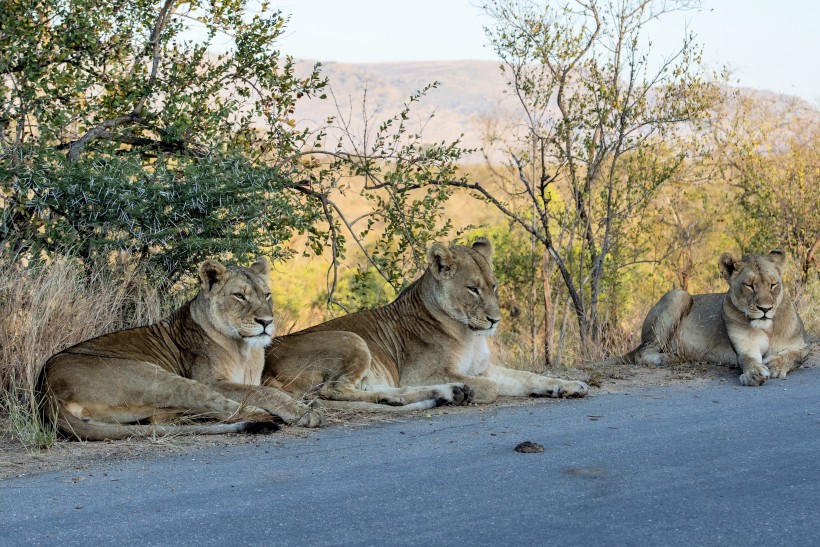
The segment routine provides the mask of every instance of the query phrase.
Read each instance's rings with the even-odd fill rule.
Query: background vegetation
[[[644,25],[672,10],[692,7],[689,1],[584,2],[556,8],[554,3],[502,0],[482,4],[496,23],[486,30],[518,109],[510,118],[486,120],[482,163],[468,161],[458,142],[425,143],[409,124],[413,110],[437,84],[415,91],[397,112],[376,116],[363,105],[365,126],[356,129],[341,115],[305,128],[295,122],[295,110],[304,101],[334,101],[319,64],[303,75],[275,46],[287,23],[281,12],[248,8],[244,0],[181,3],[173,0],[11,0],[0,6],[0,400],[5,427],[27,445],[49,445],[54,433],[37,427],[31,394],[37,370],[50,354],[95,334],[156,321],[195,290],[188,274],[207,256],[242,263],[261,253],[276,261],[274,284],[280,333],[338,314],[385,303],[424,269],[425,248],[434,240],[467,242],[479,233],[493,239],[505,318],[497,345],[505,363],[538,371],[571,367],[629,349],[648,306],[674,286],[697,292],[724,290],[715,265],[721,251],[760,252],[783,246],[792,258],[787,280],[809,330],[817,333],[819,289],[817,254],[820,247],[820,165],[817,108],[781,97],[737,93],[723,83],[723,74],[704,73],[692,35],[654,66],[648,59]],[[217,36],[231,44],[223,53],[212,52]]]

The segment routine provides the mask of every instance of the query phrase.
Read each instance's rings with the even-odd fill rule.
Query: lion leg
[[[321,333],[321,335],[333,334],[334,356],[324,356],[323,362],[315,365],[324,370],[324,381],[317,387],[320,398],[337,401],[354,401],[393,406],[402,406],[421,400],[412,397],[410,392],[392,386],[389,377],[383,377],[371,369],[373,358],[366,341],[355,333],[341,332]]]
[[[327,381],[318,387],[318,391],[320,398],[327,400],[340,401],[355,401],[394,406],[402,406],[414,401],[405,398],[405,391],[399,389],[386,386],[368,386],[369,389],[358,389],[355,384],[346,379],[342,378],[341,379],[332,381]]]
[[[761,386],[766,380],[770,378],[771,374],[769,370],[763,363],[760,354],[744,354],[738,355],[738,361],[742,369],[742,373],[739,377],[740,385],[749,386]]]
[[[763,359],[763,363],[769,370],[771,378],[776,378],[781,379],[785,378],[788,373],[801,367],[808,353],[808,347],[798,349],[786,350],[770,355]]]
[[[670,353],[674,350],[676,333],[681,321],[690,311],[694,302],[693,298],[688,292],[681,290],[674,290],[666,293],[650,310],[642,326],[640,346],[635,357],[636,364],[647,366],[655,366],[667,364],[671,358]]]
[[[589,388],[585,382],[564,380],[547,377],[527,371],[520,371],[494,365],[490,365],[482,375],[495,381],[498,387],[498,396],[536,396],[559,397],[582,397],[588,394]]]
[[[87,356],[60,354],[46,364],[42,389],[48,412],[63,433],[85,439],[123,438],[157,430],[147,426],[125,426],[139,421],[164,422],[182,416],[200,416],[223,421],[237,421],[242,418],[269,422],[271,416],[261,409],[245,407],[198,382],[175,375],[151,363],[127,360],[89,362]]]
[[[265,385],[255,386],[224,381],[210,384],[212,388],[226,396],[250,406],[263,409],[280,418],[290,424],[306,427],[317,427],[323,424],[323,417],[319,411],[294,399],[291,395],[279,389]]]
[[[430,378],[431,381],[440,382],[448,382],[436,385],[454,385],[461,386],[467,391],[468,397],[468,402],[479,404],[488,404],[494,402],[499,395],[500,384],[497,380],[485,375],[476,375],[466,374],[458,370],[449,369],[444,371]]]
[[[148,362],[119,359],[108,362],[87,362],[85,356],[74,357],[69,354],[60,359],[52,360],[47,366],[44,388],[49,391],[56,400],[62,400],[77,418],[123,423],[140,421],[163,415],[192,415],[227,421],[237,419],[243,410],[257,418],[267,416],[261,409],[245,407],[235,400],[228,398],[199,382],[176,375]]]
[[[584,397],[588,392],[589,388],[584,382],[564,380],[547,377],[527,371],[520,371],[490,364],[487,369],[479,375],[467,375],[460,372],[451,372],[450,376],[454,379],[464,382],[472,393],[470,401],[479,404],[486,404],[494,402],[498,396],[575,397]]]
[[[341,401],[366,403],[360,407],[339,405],[322,405],[328,408],[358,408],[366,410],[378,409],[368,405],[384,405],[397,407],[408,405],[420,408],[427,408],[444,404],[463,404],[469,400],[470,390],[465,384],[456,382],[433,385],[396,387],[397,381],[391,368],[374,362],[373,357],[365,340],[355,333],[344,331],[319,331],[298,334],[284,337],[267,350],[263,381],[265,385],[280,387],[297,397],[314,395],[326,401]]]
[[[482,376],[467,375],[459,372],[450,374],[447,379],[456,381],[456,383],[462,383],[467,386],[470,394],[469,401],[476,404],[488,404],[493,402],[499,397],[499,383],[492,379]]]
[[[407,404],[433,401],[434,406],[441,406],[446,404],[457,405],[465,404],[471,401],[473,391],[467,384],[460,382],[450,382],[446,383],[427,385],[394,387],[385,385],[368,385],[365,393],[378,393],[382,397],[390,396],[400,398]]]
[[[357,334],[341,331],[323,331],[306,333],[283,338],[267,352],[265,369],[263,375],[265,385],[278,385],[296,397],[317,396],[325,400],[346,401],[355,401],[396,406],[408,404],[401,392],[388,388],[381,389],[381,380],[378,389],[360,389],[371,372],[372,357],[366,342]]]
[[[335,373],[326,375],[326,379],[314,388],[321,399],[332,401],[352,401],[391,406],[400,406],[422,404],[423,408],[448,404],[460,405],[469,401],[470,391],[464,383],[450,383],[433,385],[396,387],[390,384],[386,375],[375,374],[371,368],[372,358],[368,351],[346,356],[343,360],[345,366],[337,368]]]

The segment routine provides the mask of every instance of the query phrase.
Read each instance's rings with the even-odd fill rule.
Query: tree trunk
[[[544,353],[544,360],[546,368],[551,368],[553,364],[553,354],[554,352],[553,343],[555,324],[555,315],[552,297],[551,280],[551,261],[548,253],[545,252],[542,263],[542,272],[544,299],[544,341],[543,345]]]
[[[809,272],[817,260],[816,255],[820,247],[820,239],[815,240],[815,241],[807,252],[802,266],[802,284],[804,287],[808,283],[809,277]]]
[[[555,366],[560,368],[562,362],[565,339],[568,324],[570,305],[570,298],[569,296],[565,298],[564,304],[564,308],[562,316],[562,322],[559,337],[559,341],[556,355]]]

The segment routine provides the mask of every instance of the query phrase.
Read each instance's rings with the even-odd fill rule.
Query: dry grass
[[[807,331],[810,342],[816,344],[820,343],[820,280],[809,284],[795,295],[795,305]]]
[[[0,426],[4,432],[28,447],[48,447],[54,442],[54,430],[41,422],[34,395],[39,369],[49,356],[80,341],[111,331],[150,323],[161,319],[165,311],[155,290],[146,286],[140,273],[127,262],[115,261],[111,264],[84,268],[75,260],[61,259],[49,264],[27,267],[8,261],[0,262]]]

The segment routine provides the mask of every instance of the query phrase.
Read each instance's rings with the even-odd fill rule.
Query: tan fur
[[[643,324],[640,346],[624,357],[639,364],[660,365],[675,359],[699,360],[741,367],[740,383],[749,386],[761,385],[769,378],[785,378],[788,372],[799,368],[809,351],[802,322],[782,284],[782,269],[785,259],[783,252],[776,249],[767,256],[751,254],[738,260],[728,253],[723,254],[719,261],[721,273],[729,284],[727,293],[692,295],[682,290],[670,291],[651,309]]]
[[[497,283],[491,266],[492,246],[486,238],[479,238],[472,247],[435,244],[428,251],[428,270],[387,306],[338,318],[277,340],[267,351],[263,382],[281,387],[298,397],[309,392],[333,401],[355,401],[344,407],[372,409],[392,405],[398,409],[415,408],[437,404],[490,403],[500,396],[531,396],[571,397],[587,395],[588,388],[585,383],[548,378],[529,372],[517,371],[491,364],[487,336],[494,334],[501,316],[497,299]]]
[[[39,380],[39,392],[48,418],[55,420],[61,432],[66,435],[89,440],[115,439],[138,435],[159,435],[183,433],[218,433],[254,429],[247,423],[180,425],[163,425],[182,416],[229,422],[240,420],[269,421],[275,416],[300,425],[315,426],[321,421],[318,413],[279,390],[260,385],[265,346],[270,343],[273,329],[267,260],[261,260],[249,268],[231,267],[209,260],[200,265],[201,291],[162,323],[112,333],[82,342],[52,356],[43,367]]]

